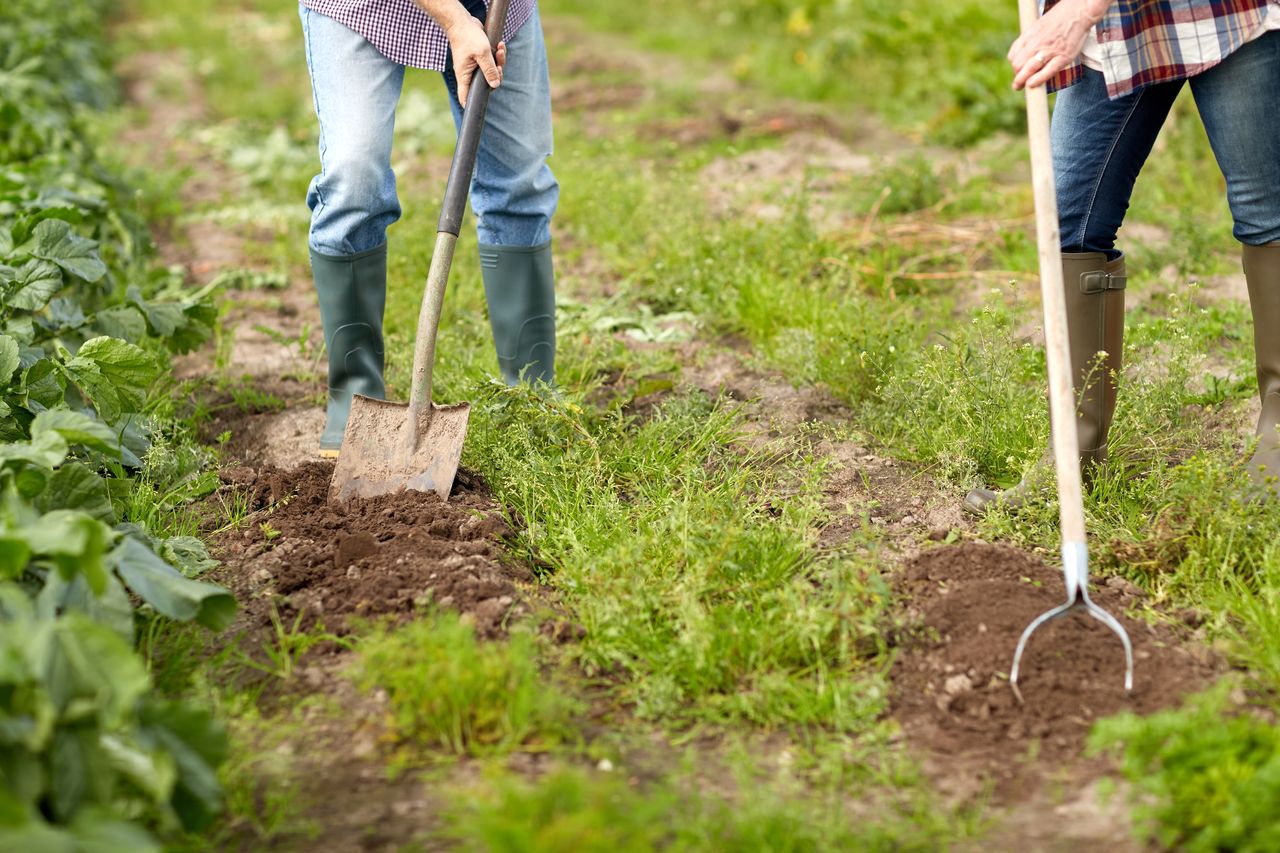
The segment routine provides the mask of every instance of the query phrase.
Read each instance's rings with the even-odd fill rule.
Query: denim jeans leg
[[[1083,80],[1058,94],[1052,119],[1051,132],[1063,252],[1104,252],[1111,260],[1122,254],[1115,249],[1115,238],[1125,216],[1136,179],[1147,157],[1181,87],[1181,82],[1152,85],[1115,100],[1109,99],[1103,74],[1086,68]]]
[[[300,5],[308,65],[320,131],[321,172],[312,179],[306,198],[312,217],[308,244],[319,254],[342,257],[358,254],[380,247],[386,240],[386,228],[399,219],[401,212],[390,162],[395,113],[403,83],[405,67],[384,57],[366,38],[329,18]]]
[[[1234,220],[1234,235],[1243,244],[1259,246],[1280,241],[1280,127],[1275,110],[1280,106],[1280,31],[1272,31],[1239,49],[1219,65],[1191,79],[1191,88],[1214,153],[1226,181],[1228,199]]]
[[[537,9],[509,43],[502,84],[493,94],[488,105],[470,198],[481,245],[519,247],[542,246],[551,240],[550,224],[559,200],[559,185],[546,161],[553,151],[550,90],[546,50]],[[456,124],[461,124],[462,110],[456,98],[456,82],[451,70],[444,75]]]

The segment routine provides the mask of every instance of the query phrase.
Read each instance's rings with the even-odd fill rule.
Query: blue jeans
[[[319,120],[321,172],[311,181],[306,200],[312,214],[309,241],[311,249],[328,256],[349,256],[380,247],[386,240],[386,229],[402,215],[390,160],[395,116],[406,68],[384,57],[364,37],[322,14],[299,6],[316,111]],[[550,241],[550,223],[559,199],[559,186],[546,161],[553,149],[549,81],[545,46],[537,10],[509,43],[503,82],[490,98],[471,191],[471,203],[481,244],[530,248]],[[452,70],[444,75],[456,124],[460,124],[462,111],[457,99]]]
[[[1262,245],[1280,240],[1280,119],[1274,94],[1280,91],[1280,31],[1269,32],[1238,50],[1219,65],[1188,80],[1150,85],[1121,98],[1109,100],[1102,73],[1087,69],[1083,80],[1058,94],[1051,127],[1062,243],[1064,252],[1104,252],[1110,259],[1120,256],[1114,245],[1138,175],[1184,82],[1189,84],[1220,169],[1225,177],[1236,239],[1245,244]]]

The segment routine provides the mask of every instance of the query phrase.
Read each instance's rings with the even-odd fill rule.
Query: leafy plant
[[[226,589],[195,579],[213,563],[200,540],[148,531],[133,499],[135,478],[170,425],[152,413],[169,352],[187,351],[209,337],[213,312],[206,302],[149,273],[150,245],[119,184],[99,163],[77,116],[86,104],[102,105],[112,94],[99,30],[110,4],[91,1],[56,10],[33,0],[17,0],[0,10],[0,339],[0,847],[7,849],[155,849],[146,827],[197,829],[207,824],[222,806],[216,769],[226,751],[224,732],[207,711],[159,698],[135,645],[135,604],[166,617],[220,629],[229,623],[237,606]]]
[[[1187,707],[1144,718],[1129,714],[1099,722],[1090,740],[1093,750],[1119,753],[1123,772],[1141,795],[1138,811],[1149,821],[1148,832],[1163,848],[1193,851],[1268,851],[1280,846],[1280,814],[1274,806],[1280,799],[1280,729],[1250,712],[1230,707],[1229,684],[1192,700]]]

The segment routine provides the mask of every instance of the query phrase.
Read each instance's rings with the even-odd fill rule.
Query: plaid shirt
[[[300,0],[301,4],[340,23],[363,36],[382,54],[396,63],[426,70],[444,71],[448,52],[448,43],[444,32],[436,22],[411,0]],[[511,0],[503,37],[509,42],[531,16],[536,0]],[[464,0],[463,5],[470,9],[480,8],[478,2]]]
[[[1102,51],[1102,65],[1110,97],[1120,97],[1148,84],[1185,79],[1208,70],[1260,33],[1268,15],[1280,15],[1280,0],[1116,0],[1094,30]],[[1057,75],[1049,87],[1055,90],[1072,85],[1083,77],[1083,65],[1077,62]],[[1042,4],[1046,10],[1059,1],[1048,0]]]

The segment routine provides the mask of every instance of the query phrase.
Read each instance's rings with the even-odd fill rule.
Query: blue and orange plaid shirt
[[[1116,0],[1096,28],[1095,33],[1102,51],[1102,67],[1110,97],[1120,97],[1148,84],[1185,79],[1215,66],[1257,34],[1265,24],[1268,15],[1280,15],[1280,0]],[[1060,73],[1050,84],[1050,89],[1061,89],[1079,81],[1083,75],[1083,64],[1078,62]],[[1046,11],[1059,0],[1046,0],[1042,5]]]

